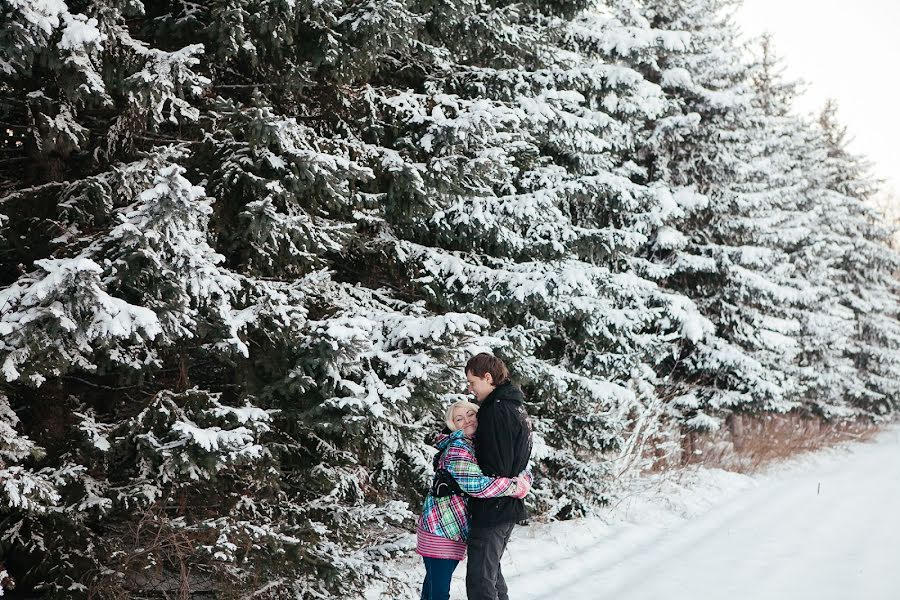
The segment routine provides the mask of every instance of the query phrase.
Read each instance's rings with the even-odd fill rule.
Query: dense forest
[[[377,564],[411,528],[432,471],[428,434],[438,428],[443,407],[466,393],[462,368],[470,354],[488,349],[505,359],[526,394],[535,437],[532,513],[561,520],[587,514],[616,495],[615,478],[679,450],[685,432],[715,432],[733,415],[797,414],[827,422],[884,421],[900,407],[900,314],[892,233],[868,201],[878,188],[864,159],[851,153],[835,105],[804,117],[791,110],[799,85],[786,79],[770,39],[742,41],[729,0],[158,0],[0,0],[0,590],[51,597],[354,598],[382,574]]]

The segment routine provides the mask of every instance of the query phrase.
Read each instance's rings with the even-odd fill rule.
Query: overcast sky
[[[809,84],[805,95],[798,100],[796,107],[799,112],[818,111],[828,97],[836,99],[839,105],[838,117],[855,139],[850,149],[868,156],[875,164],[875,174],[882,178],[900,195],[900,82],[900,0],[744,0],[744,5],[737,15],[738,21],[746,35],[758,35],[766,31],[773,34],[776,50],[785,60],[788,76],[801,78]]]

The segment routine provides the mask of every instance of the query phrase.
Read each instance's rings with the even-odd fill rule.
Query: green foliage
[[[525,391],[534,427],[536,484],[530,503],[540,513],[565,519],[587,513],[615,496],[615,479],[647,465],[650,444],[676,438],[681,429],[714,430],[731,411],[808,411],[830,419],[883,418],[897,410],[900,374],[896,255],[886,249],[888,233],[863,203],[873,188],[864,161],[851,155],[832,106],[813,124],[790,114],[795,85],[782,80],[771,47],[752,58],[742,51],[721,2],[544,2],[269,0],[32,2],[0,0],[0,122],[8,128],[0,159],[0,561],[23,590],[53,597],[171,595],[187,589],[223,597],[357,598],[366,584],[386,576],[376,566],[384,552],[403,552],[432,467],[426,439],[446,403],[463,397],[462,367],[470,354],[490,349],[506,359]]]

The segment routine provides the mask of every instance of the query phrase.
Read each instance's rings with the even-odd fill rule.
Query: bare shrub
[[[865,420],[825,422],[819,418],[792,413],[754,416],[734,414],[727,419],[726,426],[715,432],[704,432],[690,431],[684,433],[681,456],[681,465],[696,464],[745,473],[756,471],[775,461],[780,461],[796,455],[825,448],[842,442],[869,439],[880,430],[878,426]]]

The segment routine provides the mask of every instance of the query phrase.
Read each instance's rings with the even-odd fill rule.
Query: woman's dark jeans
[[[452,575],[459,562],[458,560],[423,557],[426,571],[426,576],[422,587],[421,600],[449,600],[450,588]]]

